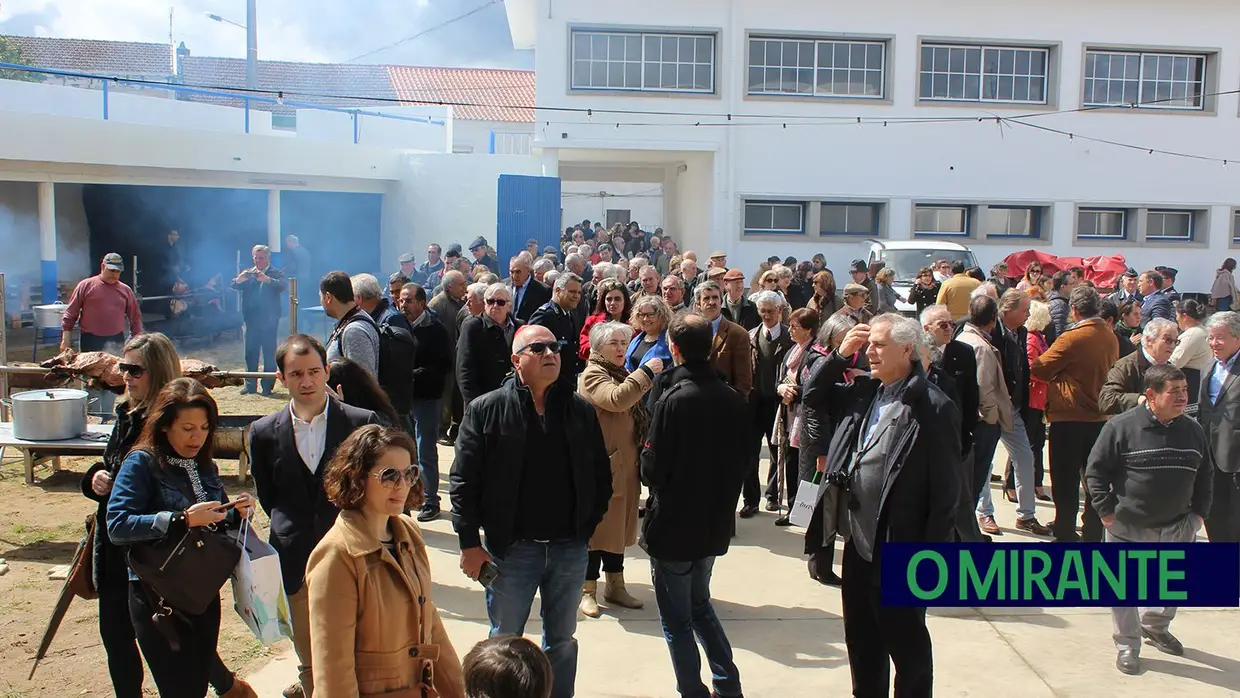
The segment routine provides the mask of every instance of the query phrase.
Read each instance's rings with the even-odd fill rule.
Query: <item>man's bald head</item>
[[[553,342],[558,341],[550,330],[544,326],[536,325],[524,325],[518,329],[514,336],[512,347],[512,353],[515,355],[520,354],[529,344],[537,342]]]

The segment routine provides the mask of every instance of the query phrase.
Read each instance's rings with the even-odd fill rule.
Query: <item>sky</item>
[[[533,52],[512,50],[503,3],[493,0],[435,0],[257,0],[259,59],[319,62],[345,62],[532,69]],[[173,12],[172,31],[175,42],[184,42],[194,55],[245,57],[246,37],[244,29],[210,20],[206,15],[213,13],[244,26],[247,0],[0,0],[0,34],[156,42],[169,42],[169,10]],[[384,48],[485,5],[481,12],[397,46]],[[382,49],[362,59],[357,57]]]

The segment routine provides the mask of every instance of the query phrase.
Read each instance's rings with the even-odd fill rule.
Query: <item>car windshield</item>
[[[942,259],[952,263],[959,261],[963,261],[967,267],[977,266],[972,252],[967,250],[917,249],[883,250],[881,258],[887,268],[893,269],[896,282],[913,283],[922,267],[931,267],[935,261]]]

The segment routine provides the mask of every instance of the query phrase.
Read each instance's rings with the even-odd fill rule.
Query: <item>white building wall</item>
[[[593,110],[592,114],[540,111],[537,144],[547,149],[715,150],[713,177],[700,179],[692,166],[675,188],[676,227],[683,227],[683,246],[721,248],[746,270],[771,254],[804,258],[821,251],[838,271],[856,254],[858,239],[816,235],[743,237],[742,201],[747,198],[874,200],[883,204],[883,234],[894,239],[911,238],[912,205],[918,202],[1001,203],[1046,206],[1051,211],[1043,240],[967,240],[985,266],[1016,250],[1034,247],[1062,255],[1124,254],[1138,268],[1167,263],[1182,270],[1178,288],[1190,291],[1208,290],[1214,267],[1232,252],[1232,207],[1240,204],[1240,167],[1155,155],[994,123],[993,117],[1039,113],[1028,122],[1079,134],[1161,149],[1240,159],[1240,96],[1228,93],[1208,100],[1205,113],[1132,110],[1052,114],[1081,107],[1085,47],[1102,45],[1191,50],[1218,54],[1209,64],[1206,92],[1229,91],[1240,82],[1240,38],[1232,29],[1240,19],[1240,5],[1222,0],[1181,3],[1122,0],[1047,0],[1034,8],[966,0],[930,4],[888,0],[811,3],[795,0],[636,0],[620,5],[581,0],[537,1],[537,104]],[[569,29],[576,26],[717,32],[716,94],[681,96],[653,93],[569,92]],[[886,98],[879,101],[747,96],[747,35],[749,31],[800,36],[877,38],[888,41]],[[919,42],[925,38],[996,42],[1031,42],[1051,46],[1053,85],[1047,107],[957,103],[928,105],[918,101]],[[1134,208],[1188,206],[1205,211],[1195,242],[1077,244],[1075,210],[1081,204]],[[959,123],[896,123],[902,117],[980,117]],[[607,110],[688,113],[684,116],[608,114]],[[856,126],[855,117],[879,123]]]
[[[664,200],[662,184],[639,183],[620,183],[564,181],[561,188],[563,228],[574,225],[586,219],[607,223],[607,210],[629,210],[629,220],[636,221],[646,230],[653,230],[664,225]]]
[[[489,154],[491,133],[504,134],[534,134],[534,126],[532,122],[516,122],[473,120],[455,119],[454,124],[454,133],[453,142],[454,152],[473,154]],[[508,154],[529,154],[517,152]],[[501,148],[497,148],[497,152],[503,152]],[[513,141],[522,140],[513,137]]]

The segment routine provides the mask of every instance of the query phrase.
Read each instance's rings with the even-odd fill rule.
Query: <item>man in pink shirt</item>
[[[143,330],[140,307],[133,290],[119,279],[124,266],[122,257],[116,253],[108,253],[102,260],[100,274],[83,280],[76,286],[61,322],[62,335],[60,349],[66,350],[72,347],[72,332],[76,324],[81,328],[80,349],[84,352],[105,350],[105,346],[114,345],[118,350],[125,340],[125,332],[127,318],[131,336],[141,334]]]

